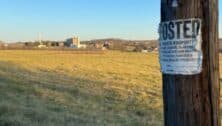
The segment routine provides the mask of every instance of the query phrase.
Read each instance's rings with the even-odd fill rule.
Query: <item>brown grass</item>
[[[153,53],[146,54],[140,53],[131,53],[112,51],[100,54],[96,53],[92,54],[78,53],[70,51],[28,50],[5,50],[0,52],[0,125],[3,126],[163,126],[162,96],[161,91],[162,87],[161,80],[161,74],[159,70],[158,53]]]

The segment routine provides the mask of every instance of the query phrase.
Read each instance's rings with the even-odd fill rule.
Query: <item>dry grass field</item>
[[[9,51],[0,51],[0,126],[163,126],[162,98],[161,89],[161,74],[159,70],[158,54],[154,53],[145,54],[141,53],[132,53],[113,51],[97,54],[77,53],[70,51],[22,51],[17,50]]]

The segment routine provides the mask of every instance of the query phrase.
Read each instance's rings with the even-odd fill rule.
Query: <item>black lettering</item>
[[[200,33],[199,34],[201,27],[201,21],[197,19],[191,19],[189,20],[185,20],[165,22],[161,24],[160,25],[160,30],[159,28],[160,36],[160,40],[166,40],[183,39],[195,39]]]
[[[171,22],[168,24],[169,34],[168,32],[168,37],[170,40],[174,39],[175,35],[173,27],[174,28],[175,27],[173,22]]]
[[[191,38],[191,35],[188,35],[188,31],[190,31],[190,28],[187,26],[193,22],[189,21],[184,21],[183,34],[184,32],[184,38]]]
[[[163,40],[167,40],[168,34],[168,27],[166,23],[163,25]]]
[[[182,23],[183,22],[179,21],[175,23],[177,28],[177,39],[180,39],[181,34],[180,36],[181,32],[180,26]]]

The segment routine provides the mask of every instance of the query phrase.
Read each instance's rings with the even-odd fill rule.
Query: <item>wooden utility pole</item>
[[[170,20],[187,19],[196,18],[201,19],[201,27],[202,45],[201,47],[203,56],[202,63],[202,69],[200,73],[193,75],[183,75],[171,74],[163,73],[163,85],[164,107],[165,126],[220,126],[220,100],[219,71],[219,53],[218,49],[219,45],[218,40],[218,0],[161,0],[161,22],[172,21]]]

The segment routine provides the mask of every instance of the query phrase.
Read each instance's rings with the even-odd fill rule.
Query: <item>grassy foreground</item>
[[[114,52],[107,52],[99,54],[84,54],[67,51],[21,51],[17,50],[9,51],[0,51],[0,126],[163,126],[161,83],[161,75],[159,71],[158,55],[154,53],[150,54]]]

